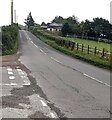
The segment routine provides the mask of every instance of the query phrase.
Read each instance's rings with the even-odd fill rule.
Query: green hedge
[[[5,26],[2,27],[2,55],[7,55],[15,53],[17,49],[18,37],[18,25],[16,24],[13,25]]]

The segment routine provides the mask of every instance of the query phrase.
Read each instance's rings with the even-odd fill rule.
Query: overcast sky
[[[24,19],[28,17],[27,16],[31,10],[31,12],[33,17],[35,21],[35,22],[40,24],[44,21],[45,22],[51,22],[54,17],[57,16],[61,16],[65,18],[69,17],[70,16],[74,15],[79,18],[79,21],[85,20],[86,19],[91,20],[96,17],[101,17],[109,20],[110,22],[110,1],[112,1],[112,0],[13,0],[14,2],[14,9],[16,9],[18,18],[18,23],[23,24],[24,24]],[[11,0],[0,0],[0,26],[2,25],[6,25],[10,24],[10,5]]]

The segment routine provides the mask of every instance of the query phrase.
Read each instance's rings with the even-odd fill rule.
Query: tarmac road
[[[31,75],[35,78],[36,82],[37,85],[40,86],[47,98],[50,102],[52,104],[57,108],[58,108],[63,115],[68,118],[109,118],[110,116],[110,72],[107,70],[101,69],[81,61],[74,59],[63,54],[55,50],[38,39],[33,35],[30,32],[21,30],[20,33],[20,48],[19,52],[21,53],[19,60],[24,66],[31,71]],[[54,108],[54,111],[58,114],[56,110]]]

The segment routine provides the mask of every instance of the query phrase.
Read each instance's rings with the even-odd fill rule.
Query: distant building
[[[41,28],[46,29],[49,31],[55,32],[56,31],[60,31],[61,30],[63,25],[62,24],[54,23],[47,23],[49,24],[45,24],[41,25]]]
[[[54,23],[50,23],[48,27],[48,30],[53,32],[54,31],[60,31],[62,27],[62,24]]]
[[[110,22],[112,25],[112,0],[110,3]]]

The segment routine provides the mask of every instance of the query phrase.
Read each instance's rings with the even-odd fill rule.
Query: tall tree
[[[70,25],[67,21],[63,26],[61,30],[62,36],[66,37],[68,35],[73,35],[74,33],[74,26]]]
[[[30,26],[34,26],[34,22],[35,23],[33,18],[31,14],[31,12],[30,12],[27,18],[27,20],[26,18],[24,23],[28,26],[29,29]]]

